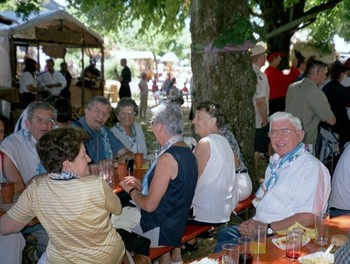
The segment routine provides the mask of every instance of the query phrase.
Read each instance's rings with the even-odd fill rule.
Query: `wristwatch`
[[[267,237],[274,236],[274,231],[271,226],[271,224],[270,222],[267,226]]]

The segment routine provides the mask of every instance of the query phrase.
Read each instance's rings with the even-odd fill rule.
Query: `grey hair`
[[[294,126],[296,130],[301,130],[303,129],[302,126],[300,119],[296,117],[289,113],[285,112],[276,112],[269,117],[270,129],[269,129],[271,132],[272,123],[276,122],[277,121],[288,121]]]
[[[183,134],[184,129],[183,114],[181,108],[178,104],[174,103],[163,103],[156,107],[151,110],[153,115],[151,121],[155,124],[160,123],[164,125],[165,132],[169,135],[179,135]]]
[[[45,102],[33,102],[29,104],[28,109],[27,119],[30,120],[32,120],[34,113],[35,110],[38,109],[42,109],[50,111],[52,113],[52,117],[56,122],[57,117],[57,113],[53,106]]]
[[[328,65],[325,63],[321,61],[315,60],[313,60],[307,64],[306,69],[304,75],[307,76],[311,75],[312,74],[317,73],[318,70],[322,68],[328,68]]]
[[[138,107],[136,103],[132,98],[128,97],[123,97],[118,103],[116,108],[115,109],[115,114],[118,115],[122,108],[128,106],[132,106],[134,110],[136,116],[137,114],[138,116]]]
[[[111,105],[107,98],[106,98],[102,96],[96,96],[92,98],[89,102],[87,106],[87,108],[90,108],[94,106],[95,104],[96,103],[100,103],[104,105],[109,105],[107,106],[111,107]]]

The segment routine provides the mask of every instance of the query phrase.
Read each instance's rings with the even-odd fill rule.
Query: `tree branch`
[[[324,3],[317,6],[313,7],[304,13],[305,17],[306,16],[313,14],[319,14],[319,13],[333,8],[339,3],[343,1],[344,0],[330,0],[326,3]]]
[[[316,20],[317,15],[321,12],[334,8],[337,4],[343,1],[344,0],[331,0],[328,2],[314,7],[304,13],[304,16],[298,18],[266,34],[266,38],[268,39],[276,36],[283,33],[284,32],[289,31],[293,32],[293,30],[304,28],[312,23]],[[302,27],[298,27],[303,23],[306,23]]]

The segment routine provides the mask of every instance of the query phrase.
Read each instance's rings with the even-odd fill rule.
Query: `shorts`
[[[264,153],[266,153],[268,150],[269,136],[268,138],[269,124],[264,127],[260,128],[256,128],[255,130],[254,149],[255,152]]]

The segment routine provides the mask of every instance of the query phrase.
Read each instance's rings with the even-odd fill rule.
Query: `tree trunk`
[[[250,59],[246,52],[215,52],[214,50],[208,51],[203,48],[212,44],[217,39],[221,32],[227,30],[234,25],[237,20],[248,15],[247,5],[246,1],[234,0],[213,0],[209,1],[197,0],[192,0],[191,7],[191,18],[192,54],[191,62],[192,68],[194,85],[196,90],[196,95],[194,99],[194,108],[199,101],[210,100],[220,104],[226,116],[228,122],[239,143],[253,181],[257,187],[257,176],[254,171],[253,160],[253,143],[255,131],[255,122],[254,111],[252,100],[256,87],[256,77],[252,70],[252,67]],[[258,177],[263,177],[263,175],[258,175]]]

